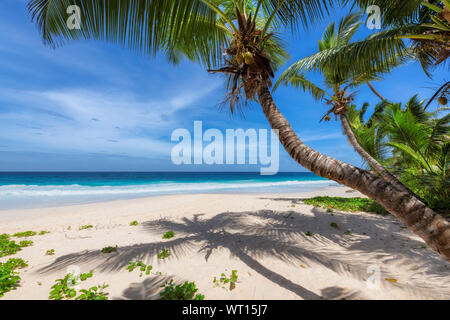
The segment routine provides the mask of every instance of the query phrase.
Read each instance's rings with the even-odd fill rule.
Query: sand
[[[21,285],[1,299],[46,299],[55,280],[78,268],[82,272],[94,271],[94,276],[80,284],[77,289],[105,283],[111,286],[106,289],[111,299],[157,299],[163,283],[171,278],[177,282],[194,281],[206,299],[450,299],[450,265],[429,248],[423,248],[424,243],[393,217],[364,213],[335,212],[331,215],[324,210],[300,203],[301,199],[319,195],[332,195],[348,197],[362,196],[357,192],[341,187],[330,187],[318,191],[293,194],[203,194],[166,196],[40,209],[0,211],[0,234],[31,230],[37,231],[48,230],[49,234],[30,237],[34,244],[11,256],[0,258],[1,263],[11,257],[20,257],[29,262],[29,267],[21,271]],[[233,269],[238,271],[238,281],[234,290],[214,286],[213,279],[225,273],[228,277]],[[151,275],[141,275],[137,269],[130,273],[126,268],[129,262],[138,260],[153,265]],[[106,254],[101,252],[102,247],[118,245],[117,252]],[[166,247],[172,255],[165,259],[158,259],[157,254]],[[176,235],[171,239],[162,239],[162,234],[172,229]],[[94,225],[91,229],[79,230],[82,225]],[[128,225],[133,220],[139,221],[138,227]],[[55,255],[44,255],[50,249],[55,249]],[[333,221],[340,229],[329,226]]]

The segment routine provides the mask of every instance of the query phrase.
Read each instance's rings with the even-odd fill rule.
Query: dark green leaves
[[[216,13],[202,1],[196,0],[175,0],[171,1],[159,0],[31,0],[28,5],[32,18],[37,24],[45,43],[55,47],[70,40],[83,39],[91,39],[107,41],[125,46],[146,56],[151,56],[162,50],[174,59],[176,52],[180,52],[193,60],[198,60],[207,65],[212,65],[220,60],[220,46],[225,43],[225,30],[216,27]],[[69,18],[66,9],[72,5],[79,6],[81,14],[81,28],[71,30],[66,23]]]

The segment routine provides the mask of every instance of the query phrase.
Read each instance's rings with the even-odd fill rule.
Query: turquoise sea
[[[263,176],[258,173],[232,172],[0,172],[0,210],[19,208],[30,208],[84,203],[172,194],[203,193],[277,193],[298,192],[327,187],[331,185],[336,186],[336,183],[317,176],[311,173],[281,173],[271,176]]]

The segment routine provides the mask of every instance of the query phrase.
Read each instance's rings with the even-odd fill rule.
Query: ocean
[[[312,173],[281,173],[271,176],[263,176],[258,173],[230,172],[0,172],[0,210],[23,208],[30,208],[77,204],[163,195],[197,193],[283,193],[307,191],[332,186],[338,186],[335,182],[317,176]]]

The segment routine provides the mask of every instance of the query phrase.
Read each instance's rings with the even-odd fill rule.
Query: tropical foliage
[[[378,6],[381,10],[382,30],[362,40],[335,47],[328,48],[311,59],[299,62],[291,66],[285,73],[286,78],[298,74],[301,69],[307,71],[311,70],[322,71],[333,66],[332,70],[338,75],[350,72],[357,75],[375,71],[384,68],[389,69],[393,67],[392,63],[399,57],[406,59],[415,59],[421,62],[424,71],[429,75],[430,68],[440,65],[445,66],[450,53],[450,0],[441,1],[437,0],[424,1],[418,0],[346,0],[343,2],[356,4],[364,10],[373,5]]]
[[[364,149],[380,162],[384,164],[394,173],[413,191],[424,199],[433,209],[442,210],[450,208],[449,192],[450,188],[449,161],[450,143],[450,115],[447,108],[441,108],[433,112],[426,112],[424,101],[419,101],[418,97],[414,96],[403,106],[399,103],[391,103],[383,102],[377,105],[374,112],[366,122],[364,118],[368,105],[366,104],[358,111],[353,104],[349,109],[347,118],[359,142]]]
[[[330,114],[334,114],[336,119],[340,119],[344,132],[348,137],[348,141],[353,147],[370,166],[373,170],[379,174],[387,181],[404,189],[404,186],[390,172],[360,146],[353,132],[348,123],[346,116],[348,106],[354,99],[355,93],[348,93],[349,89],[354,88],[362,84],[366,83],[371,89],[380,99],[385,100],[373,87],[370,81],[381,79],[382,74],[388,72],[390,69],[383,66],[376,70],[369,71],[356,75],[349,69],[346,71],[336,72],[336,65],[329,65],[321,70],[324,80],[325,89],[321,88],[307,79],[304,74],[299,73],[291,75],[290,70],[292,67],[282,74],[275,87],[279,84],[290,84],[295,87],[300,87],[305,91],[310,93],[315,99],[320,101],[324,100],[331,107],[321,119],[327,121],[331,120]],[[319,52],[313,55],[294,63],[294,66],[299,65],[306,65],[321,56],[324,51],[332,49],[338,49],[349,44],[353,36],[358,30],[362,23],[362,16],[358,13],[350,14],[341,19],[337,29],[334,22],[330,23],[326,29],[319,43]],[[391,64],[391,68],[400,64],[405,60],[401,57],[395,57]]]
[[[338,64],[328,64],[319,70],[323,76],[323,81],[324,87],[314,83],[306,78],[306,72],[309,71],[308,66],[313,64],[319,59],[329,50],[336,50],[350,44],[353,37],[362,24],[362,15],[359,13],[350,13],[340,20],[338,27],[334,22],[330,23],[324,32],[321,40],[319,40],[318,53],[312,55],[296,62],[283,73],[279,78],[274,88],[274,90],[280,85],[290,85],[309,93],[318,101],[324,101],[332,107],[325,115],[322,119],[326,121],[330,120],[329,114],[333,113],[337,116],[346,112],[346,106],[353,101],[354,93],[347,93],[348,90],[369,82],[375,80],[380,80],[383,74],[391,70],[383,66],[374,70],[363,72],[358,74],[354,74],[351,69],[341,70]],[[390,68],[400,65],[405,59],[396,56],[391,60]]]

